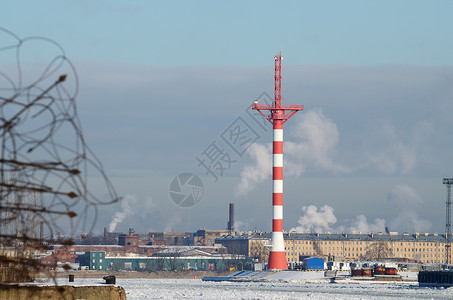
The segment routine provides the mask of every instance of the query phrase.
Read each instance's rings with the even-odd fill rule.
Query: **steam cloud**
[[[328,205],[324,205],[318,209],[315,205],[302,206],[302,215],[298,221],[298,226],[289,230],[302,233],[305,232],[360,232],[364,233],[379,232],[386,232],[386,220],[380,218],[376,218],[373,223],[369,223],[364,215],[358,215],[349,226],[341,226],[334,228],[333,226],[337,221],[333,208]],[[388,198],[397,213],[389,222],[391,228],[398,228],[398,230],[408,232],[426,232],[431,228],[432,224],[428,221],[420,218],[416,211],[424,201],[418,195],[414,189],[407,185],[403,184],[399,184],[394,186],[389,193]]]
[[[423,121],[417,124],[411,133],[401,133],[388,121],[376,125],[377,130],[374,133],[373,142],[369,147],[373,151],[368,151],[365,156],[365,164],[361,167],[371,166],[386,174],[393,174],[398,173],[403,174],[407,174],[413,170],[417,164],[417,150],[422,142],[426,143],[426,138],[432,134],[433,130],[433,124],[428,121]]]
[[[169,232],[173,231],[175,225],[181,223],[182,219],[180,213],[175,213],[170,219],[168,223],[167,223],[165,227],[164,232]]]
[[[252,190],[256,184],[264,180],[270,176],[272,172],[272,152],[270,146],[260,145],[262,144],[252,143],[248,149],[247,152],[250,156],[254,162],[254,164],[245,166],[241,173],[241,178],[240,182],[236,187],[234,192],[236,196],[245,195]]]
[[[376,218],[372,224],[368,223],[367,218],[363,215],[358,215],[350,227],[346,228],[348,229],[338,228],[343,232],[360,232],[364,233],[381,232],[385,232],[386,228],[386,224],[385,220],[380,218]]]
[[[324,232],[331,231],[330,224],[334,224],[338,221],[334,214],[334,210],[331,206],[327,205],[323,205],[318,211],[317,207],[313,205],[303,206],[302,209],[303,214],[298,221],[299,225],[295,228],[290,229],[290,231],[303,232]]]
[[[116,229],[117,225],[124,221],[125,218],[133,214],[133,208],[137,201],[136,197],[132,195],[127,195],[122,199],[121,206],[122,211],[116,212],[112,219],[111,223],[109,225],[109,232],[114,232],[115,228]]]
[[[354,155],[357,159],[354,167],[344,165],[336,161],[336,152],[341,138],[336,124],[324,115],[322,109],[314,109],[303,113],[298,120],[292,133],[291,141],[284,141],[284,154],[285,175],[292,176],[299,176],[308,169],[320,171],[327,171],[333,173],[350,173],[355,170],[373,168],[384,174],[407,174],[413,170],[417,163],[417,150],[420,144],[433,131],[431,122],[419,122],[411,134],[402,134],[389,122],[382,122],[377,126],[372,139],[367,135],[364,139],[364,143],[367,149],[363,154]],[[253,190],[257,184],[270,177],[272,172],[272,150],[271,145],[252,144],[246,153],[252,158],[253,163],[245,166],[242,171],[240,181],[235,190],[235,196],[243,196]]]
[[[296,126],[294,138],[297,142],[284,142],[285,156],[284,155],[285,174],[292,176],[300,176],[308,165],[335,172],[349,172],[350,170],[334,161],[335,148],[339,142],[339,134],[336,124],[324,116],[321,109],[306,112],[301,120]],[[235,190],[235,196],[242,196],[254,189],[256,185],[272,175],[272,152],[271,145],[263,145],[255,143],[250,146],[247,151],[248,155],[252,158],[253,164],[247,165],[242,169],[240,181]]]
[[[147,198],[138,205],[136,204],[139,202],[136,196],[128,194],[124,196],[121,202],[121,211],[115,213],[109,225],[109,232],[114,232],[118,224],[122,223],[125,219],[134,215],[138,215],[142,216],[146,211],[154,206],[151,198]]]
[[[335,162],[335,150],[339,142],[339,132],[335,123],[324,115],[321,109],[317,109],[306,112],[300,122],[296,126],[293,136],[297,142],[286,142],[284,146],[285,152],[296,161],[291,163],[297,163],[303,171],[306,167],[303,163],[312,165],[319,168],[337,173],[348,173],[350,169]]]
[[[432,227],[432,223],[428,221],[421,218],[416,211],[423,204],[423,200],[419,197],[415,190],[409,186],[404,184],[400,184],[393,187],[388,196],[388,199],[396,209],[396,210],[401,212],[398,216],[393,219],[391,223],[392,228],[399,228],[407,232],[419,232],[426,231]]]
[[[385,220],[376,218],[373,224],[369,224],[365,216],[363,215],[358,215],[351,225],[347,227],[342,226],[335,228],[331,227],[338,221],[334,213],[334,208],[328,205],[324,205],[319,209],[313,205],[303,206],[302,209],[303,214],[298,221],[299,226],[298,226],[289,230],[301,233],[308,232],[330,232],[334,231],[339,232],[361,232],[365,233],[374,232],[381,232],[385,231]]]

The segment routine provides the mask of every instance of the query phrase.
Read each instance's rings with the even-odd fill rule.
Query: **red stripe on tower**
[[[287,265],[285,255],[285,251],[283,233],[283,125],[280,119],[274,120],[273,133],[273,199],[277,198],[282,200],[280,203],[273,202],[273,211],[272,234],[272,246],[269,259],[268,268],[271,269],[287,269]]]
[[[256,101],[252,108],[259,111],[273,126],[273,190],[272,205],[273,209],[272,232],[272,245],[269,256],[268,269],[287,269],[287,264],[285,252],[283,233],[283,124],[293,116],[297,111],[304,110],[302,105],[281,106],[281,55],[275,56],[275,91],[274,95],[275,99],[273,105],[260,104]],[[270,116],[266,115],[260,110],[270,110]],[[288,115],[285,111],[289,111]]]

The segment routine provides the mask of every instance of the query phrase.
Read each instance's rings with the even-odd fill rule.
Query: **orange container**
[[[386,268],[381,266],[376,266],[374,269],[374,274],[377,275],[385,275],[385,272]]]
[[[397,269],[395,268],[385,268],[385,275],[397,275]]]
[[[363,269],[363,275],[361,276],[367,277],[371,277],[372,275],[372,269],[370,268],[366,268],[368,269]]]

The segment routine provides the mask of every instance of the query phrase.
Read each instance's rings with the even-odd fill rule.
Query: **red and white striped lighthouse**
[[[285,249],[283,235],[283,124],[293,116],[296,112],[304,109],[303,105],[281,105],[281,53],[275,57],[275,84],[274,103],[270,105],[264,104],[260,104],[256,101],[252,108],[261,113],[273,126],[273,192],[272,203],[273,211],[271,248],[268,265],[268,269],[287,269],[287,265],[285,253]],[[262,111],[267,109],[270,115],[265,115]]]

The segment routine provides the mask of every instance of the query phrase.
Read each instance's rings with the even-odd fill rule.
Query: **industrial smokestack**
[[[235,231],[234,230],[234,203],[230,203],[229,206],[229,213],[228,230],[231,232]]]
[[[106,226],[104,229],[104,239],[107,240],[108,238],[108,230]]]

